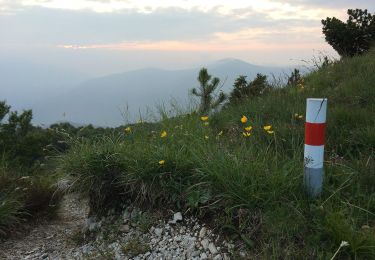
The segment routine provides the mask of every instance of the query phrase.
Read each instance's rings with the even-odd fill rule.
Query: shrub
[[[246,77],[247,76],[240,76],[235,80],[234,84],[234,88],[230,94],[229,100],[231,103],[234,102],[250,97],[257,97],[262,95],[268,92],[271,88],[271,87],[267,81],[267,76],[258,73],[253,81],[247,82]]]
[[[222,92],[219,93],[215,100],[214,97],[215,91],[219,85],[220,81],[219,78],[215,77],[211,80],[212,76],[208,74],[207,70],[206,68],[202,68],[199,73],[198,78],[197,78],[200,84],[199,91],[195,88],[192,89],[192,94],[196,96],[200,97],[200,103],[199,110],[200,114],[204,115],[209,113],[213,109],[215,109],[225,101],[226,95]]]
[[[344,57],[358,55],[368,51],[375,40],[375,16],[367,12],[367,9],[363,10],[359,9],[348,9],[347,14],[348,12],[349,17],[346,23],[334,17],[332,18],[327,17],[325,20],[322,20],[323,27],[323,31],[326,41],[337,51],[339,55]]]

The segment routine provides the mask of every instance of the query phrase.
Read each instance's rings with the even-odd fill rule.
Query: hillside
[[[183,70],[164,70],[152,68],[144,69],[106,76],[89,80],[64,93],[51,98],[43,99],[32,105],[34,113],[34,123],[50,124],[60,120],[76,122],[83,124],[92,124],[102,126],[117,126],[123,124],[128,120],[133,121],[137,121],[141,115],[148,118],[147,109],[154,109],[156,105],[165,104],[168,108],[171,100],[174,98],[181,107],[186,107],[189,102],[188,98],[189,92],[193,87],[197,86],[197,77],[199,68]],[[222,80],[222,90],[229,92],[235,79],[240,75],[247,75],[250,79],[255,77],[256,73],[263,73],[267,75],[273,74],[278,75],[289,72],[289,68],[273,67],[265,67],[253,65],[236,59],[225,59],[208,65],[209,72]],[[129,115],[129,118],[124,118],[124,114]]]
[[[78,84],[87,80],[89,76],[71,69],[49,66],[40,64],[36,64],[21,62],[2,60],[0,62],[0,100],[6,100],[15,109],[19,110],[31,108],[35,103],[58,96],[68,91]]]
[[[263,96],[228,105],[219,112],[209,116],[208,121],[202,121],[199,115],[195,113],[165,119],[155,124],[140,123],[121,130],[118,135],[103,138],[81,139],[74,141],[70,150],[59,158],[59,170],[74,179],[74,189],[89,195],[91,211],[100,216],[112,208],[121,209],[122,202],[130,201],[135,205],[149,209],[179,210],[199,217],[237,243],[235,249],[231,253],[234,259],[240,258],[239,250],[247,249],[247,257],[262,259],[330,259],[335,256],[341,259],[371,259],[375,257],[375,98],[375,51],[365,55],[331,63],[304,77],[304,83],[274,90]],[[307,197],[303,187],[303,164],[304,120],[295,114],[304,116],[306,97],[328,97],[327,138],[325,149],[325,176],[322,196],[314,200]],[[247,116],[247,122],[240,120],[243,116]],[[267,125],[273,131],[264,131]],[[244,131],[250,131],[249,135],[243,136]]]

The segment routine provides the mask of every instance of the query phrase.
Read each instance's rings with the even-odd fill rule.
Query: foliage
[[[11,107],[4,102],[0,102],[0,198],[0,236],[7,235],[11,228],[14,228],[28,218],[44,215],[52,216],[57,208],[59,200],[61,199],[61,193],[56,191],[54,184],[57,178],[50,171],[50,166],[45,165],[46,162],[45,157],[51,153],[51,151],[62,150],[59,141],[61,137],[54,131],[33,126],[31,123],[32,115],[31,110],[24,111],[20,114],[16,111],[11,111]]]
[[[268,94],[255,99],[250,97],[251,103],[246,99],[226,107],[212,116],[202,116],[194,113],[165,119],[155,124],[139,124],[119,133],[92,139],[82,138],[70,140],[71,150],[59,157],[59,170],[70,175],[74,182],[74,188],[94,200],[92,214],[103,214],[102,209],[109,205],[119,208],[122,201],[130,200],[142,206],[185,210],[202,217],[226,231],[228,236],[241,238],[249,247],[253,258],[265,258],[329,259],[335,254],[341,258],[372,259],[375,255],[374,239],[375,231],[375,137],[375,85],[375,52],[371,51],[365,55],[342,60],[306,75],[300,86],[290,85],[283,88],[270,90]],[[322,196],[314,201],[310,201],[302,187],[304,127],[303,113],[307,97],[327,97],[329,103],[324,190]],[[342,240],[348,241],[349,245],[337,251]]]
[[[247,82],[246,77],[247,76],[240,76],[235,80],[234,84],[234,88],[230,94],[230,95],[229,99],[231,103],[243,99],[250,97],[257,97],[262,95],[266,93],[270,90],[271,87],[267,81],[267,77],[268,76],[257,73],[256,78],[252,81]]]
[[[3,166],[0,169],[0,237],[6,236],[12,228],[17,228],[23,221],[32,217],[36,217],[45,216],[52,217],[55,213],[62,195],[61,191],[57,191],[54,185],[55,177],[45,172],[31,172],[27,175],[21,173]]]
[[[322,20],[323,27],[323,31],[326,41],[337,51],[339,55],[344,57],[358,55],[368,51],[375,40],[375,16],[367,12],[367,9],[363,10],[359,9],[348,9],[347,14],[348,12],[349,17],[346,23],[334,17],[332,18],[327,17],[325,20]]]
[[[212,78],[212,77],[208,72],[206,68],[202,68],[199,72],[198,78],[197,78],[200,84],[199,91],[195,88],[192,89],[192,94],[196,96],[200,97],[200,105],[199,110],[200,114],[204,115],[209,113],[213,109],[215,109],[225,101],[226,96],[223,92],[219,92],[219,93],[215,100],[214,95],[215,91],[219,85],[220,81],[217,77]]]
[[[287,85],[291,86],[295,86],[299,83],[301,83],[302,79],[303,79],[301,75],[299,70],[295,68],[292,72],[290,76],[289,75]]]

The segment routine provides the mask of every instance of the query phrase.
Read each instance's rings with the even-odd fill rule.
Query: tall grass
[[[75,189],[89,196],[92,214],[103,214],[110,208],[121,207],[122,203],[129,200],[144,206],[184,209],[205,218],[220,227],[230,235],[240,237],[248,246],[254,257],[263,258],[326,259],[332,257],[343,240],[349,242],[349,246],[341,249],[337,257],[375,258],[375,164],[374,159],[375,107],[375,51],[367,55],[337,62],[306,76],[304,88],[293,86],[276,89],[266,96],[247,100],[238,104],[225,106],[221,111],[213,115],[205,122],[195,113],[167,118],[152,124],[144,123],[133,125],[121,133],[101,138],[72,140],[71,150],[59,158],[59,169],[73,178]],[[304,115],[306,97],[328,97],[329,106],[324,189],[321,197],[313,201],[307,197],[302,187],[304,120],[294,114]],[[242,134],[250,124],[253,128],[250,136],[246,137]],[[271,125],[274,132],[270,134],[263,129],[264,125]],[[247,123],[241,123],[240,119],[244,114],[249,119]],[[160,137],[165,130],[168,135]]]
[[[5,166],[5,162],[2,162],[0,169],[0,238],[7,237],[12,229],[17,228],[26,220],[37,216],[50,217],[54,215],[58,207],[58,201],[61,199],[62,195],[61,191],[56,191],[56,187],[54,185],[56,178],[45,172],[28,172],[27,174],[20,170],[9,169]]]

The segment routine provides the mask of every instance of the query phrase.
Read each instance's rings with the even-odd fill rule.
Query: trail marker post
[[[324,157],[325,133],[326,125],[327,98],[308,98],[306,104],[305,138],[304,153],[304,184],[310,197],[316,197],[320,195],[322,190],[323,184],[324,171],[323,167]]]

